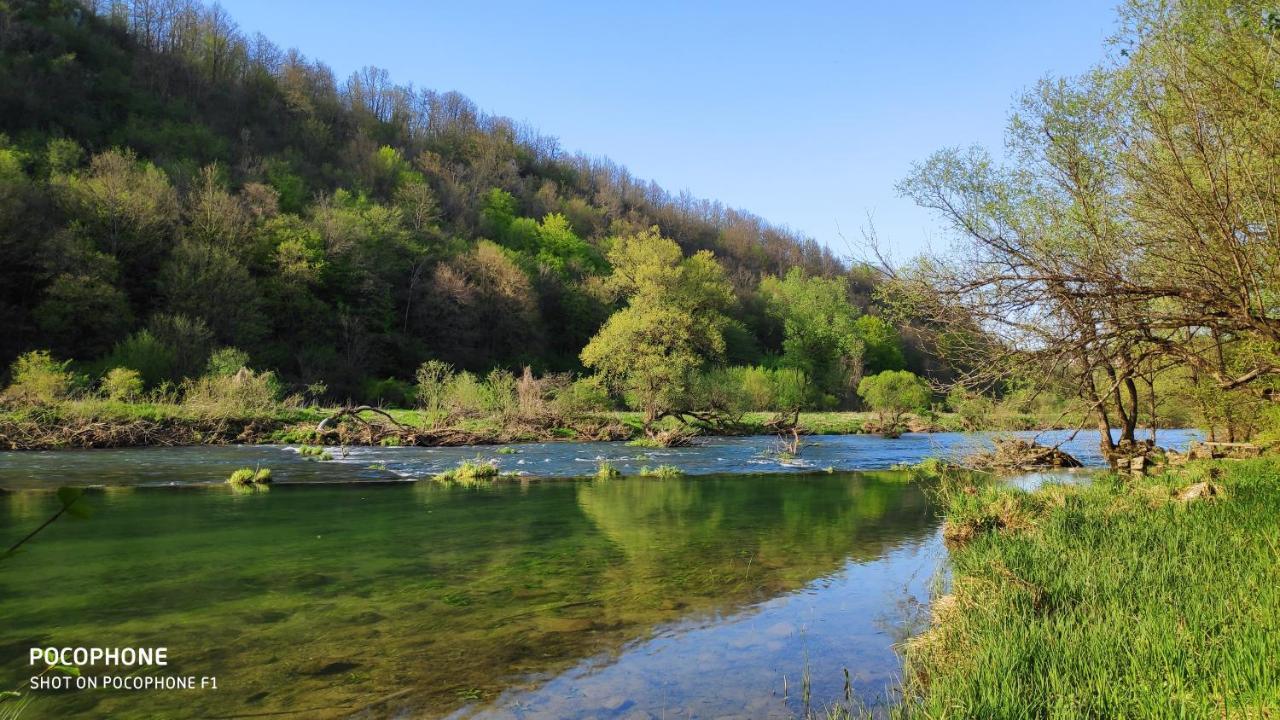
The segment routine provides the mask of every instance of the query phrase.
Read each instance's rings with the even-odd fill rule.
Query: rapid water
[[[804,473],[819,470],[870,470],[915,463],[928,457],[958,458],[988,446],[995,433],[910,433],[892,441],[873,435],[805,436],[803,450],[796,459],[779,459],[777,438],[767,436],[699,438],[692,447],[660,449],[634,447],[618,442],[563,442],[445,448],[331,447],[332,461],[321,462],[298,455],[297,447],[261,445],[0,452],[0,489],[53,488],[64,485],[172,485],[221,483],[238,467],[270,467],[277,483],[351,482],[423,479],[473,459],[495,462],[502,471],[537,478],[590,476],[601,461],[608,461],[625,474],[636,474],[643,466],[674,465],[687,474]],[[1046,431],[1038,434],[1040,444],[1058,444],[1088,467],[1102,467],[1097,431]],[[1182,448],[1199,433],[1187,430],[1163,430],[1158,436],[1160,446]],[[1037,432],[999,433],[1032,439]]]

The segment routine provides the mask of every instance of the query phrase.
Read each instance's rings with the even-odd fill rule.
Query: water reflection
[[[34,645],[166,645],[174,673],[219,676],[218,693],[74,693],[41,699],[40,713],[62,717],[196,717],[301,712],[307,717],[486,714],[551,717],[649,713],[707,714],[781,712],[782,676],[797,682],[807,656],[817,700],[840,696],[842,667],[852,670],[857,691],[876,696],[897,667],[886,625],[905,593],[922,597],[936,559],[936,520],[921,489],[895,473],[538,483],[471,491],[422,485],[276,487],[269,493],[242,497],[217,489],[148,489],[92,494],[99,511],[89,523],[60,523],[0,570],[0,682],[13,686],[26,676],[25,648]],[[49,494],[22,492],[0,496],[0,542],[9,541],[54,509]]]

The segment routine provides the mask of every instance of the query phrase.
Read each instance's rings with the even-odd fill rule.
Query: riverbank
[[[594,413],[571,418],[551,418],[536,422],[485,417],[465,419],[442,427],[432,424],[420,410],[387,409],[389,418],[402,426],[386,434],[369,434],[360,422],[349,423],[348,428],[316,433],[318,424],[337,410],[314,407],[257,409],[216,413],[172,403],[129,403],[100,400],[75,400],[45,406],[0,412],[0,450],[41,450],[45,449],[318,442],[348,445],[398,444],[432,446],[488,445],[566,440],[629,440],[644,437],[642,414],[635,412]],[[875,428],[876,414],[865,412],[803,412],[798,416],[801,435],[850,435],[867,433]],[[730,427],[697,427],[698,434],[715,436],[773,434],[768,423],[775,413],[751,411]],[[940,413],[909,417],[906,424],[912,432],[952,432],[966,429],[966,424],[958,414]],[[1025,420],[1014,423],[992,423],[983,430],[1027,430]],[[679,423],[670,417],[658,425],[663,429],[674,429]],[[370,421],[386,423],[384,418],[367,415]]]
[[[953,579],[950,593],[934,602],[934,626],[905,645],[906,717],[1270,717],[1280,712],[1280,510],[1280,462],[1272,461],[1197,463],[1176,474],[1153,478],[1097,481],[1083,486],[1049,486],[1031,494],[1003,486],[944,494]]]

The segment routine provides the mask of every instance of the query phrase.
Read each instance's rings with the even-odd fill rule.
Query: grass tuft
[[[478,458],[473,461],[465,461],[455,468],[435,475],[433,479],[437,482],[467,486],[487,484],[499,478],[500,474],[497,464],[493,460],[485,461]]]
[[[226,483],[233,485],[267,484],[272,482],[272,474],[270,468],[257,468],[259,469],[245,467],[236,470],[227,478]]]
[[[671,465],[660,465],[652,468],[646,466],[640,467],[639,474],[642,477],[648,477],[662,479],[671,479],[681,477],[685,474],[678,467]]]

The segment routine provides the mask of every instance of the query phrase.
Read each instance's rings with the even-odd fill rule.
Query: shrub
[[[906,413],[915,410],[920,410],[929,404],[932,395],[930,387],[925,380],[907,371],[886,371],[862,379],[858,386],[858,393],[865,403],[876,412],[886,430],[898,425]]]
[[[966,392],[963,388],[957,386],[951,390],[947,397],[947,405],[954,412],[959,415],[964,428],[968,430],[978,430],[987,426],[995,410],[995,403],[993,399],[983,395]]]
[[[639,473],[641,477],[651,477],[661,479],[671,479],[683,476],[685,474],[678,467],[670,465],[662,465],[652,468],[647,466],[641,467]]]
[[[108,368],[128,368],[137,372],[145,387],[155,387],[165,380],[174,377],[175,358],[174,351],[149,331],[144,329],[132,334],[124,340],[116,344],[106,363]]]
[[[607,461],[599,462],[594,478],[601,480],[606,480],[619,478],[622,474],[619,469]]]
[[[481,382],[472,373],[464,371],[457,374],[450,378],[446,391],[446,407],[449,415],[463,417],[482,415],[486,407],[486,391]]]
[[[397,407],[412,406],[416,393],[416,388],[408,383],[393,378],[377,379],[369,378],[362,385],[362,395],[365,401],[373,405]]]
[[[11,367],[12,382],[3,395],[6,400],[20,404],[50,404],[66,399],[76,379],[69,369],[70,361],[55,361],[48,351],[32,351],[18,357]]]
[[[602,412],[613,408],[613,403],[609,393],[599,378],[592,376],[575,380],[567,384],[556,392],[555,399],[558,412],[563,416],[570,416],[593,412]]]
[[[446,414],[448,407],[448,389],[454,375],[453,366],[438,360],[430,360],[423,363],[416,372],[417,392],[418,404],[425,412],[430,422],[438,421]]]
[[[487,376],[481,387],[481,396],[484,410],[487,414],[508,417],[516,414],[519,406],[517,395],[517,381],[511,372],[499,369],[494,369]]]
[[[333,459],[332,455],[321,446],[303,445],[298,448],[299,455],[305,458],[314,458],[319,461],[327,461]]]
[[[185,403],[197,410],[212,414],[231,415],[270,411],[279,407],[280,386],[272,372],[257,372],[242,366],[231,374],[223,374],[221,367],[215,367],[211,359],[209,375],[183,383]]]
[[[103,393],[109,400],[125,402],[131,402],[137,400],[142,394],[144,385],[141,374],[135,369],[124,367],[115,367],[108,371],[101,381],[101,389]]]
[[[248,366],[249,358],[247,353],[234,347],[225,347],[214,351],[209,358],[206,367],[206,376],[228,377],[234,375]]]

